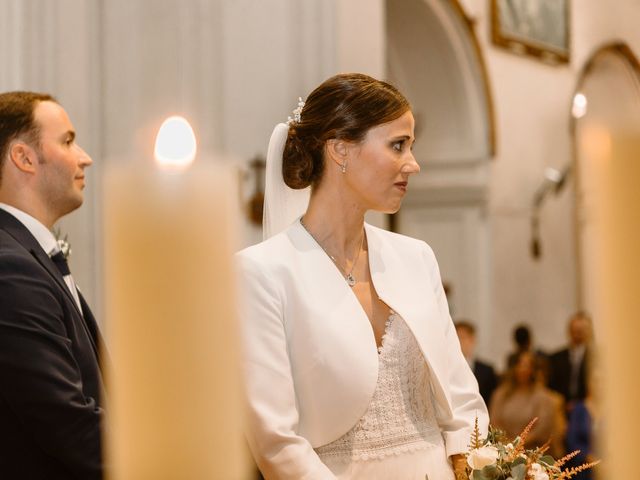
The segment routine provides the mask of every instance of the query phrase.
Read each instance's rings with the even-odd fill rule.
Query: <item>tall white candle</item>
[[[190,128],[177,123],[178,138],[168,141],[166,135],[177,134],[170,128],[161,129],[156,147],[156,157],[163,162],[143,165],[110,165],[105,175],[104,198],[106,294],[107,324],[113,368],[108,377],[109,427],[107,444],[108,458],[113,466],[112,478],[117,480],[232,479],[247,478],[246,456],[242,435],[242,416],[237,326],[231,262],[233,226],[232,202],[235,197],[230,170],[200,161],[189,164],[195,156],[195,143],[188,149]]]
[[[607,147],[596,161],[598,189],[602,194],[599,204],[601,224],[599,230],[600,302],[602,306],[604,364],[606,368],[603,380],[606,397],[606,407],[603,411],[606,442],[601,453],[604,461],[604,478],[618,479],[634,477],[629,472],[636,470],[634,439],[640,427],[640,379],[634,374],[634,369],[640,362],[639,336],[640,296],[638,292],[638,274],[640,267],[640,189],[637,184],[640,177],[640,132],[617,132],[610,136]]]

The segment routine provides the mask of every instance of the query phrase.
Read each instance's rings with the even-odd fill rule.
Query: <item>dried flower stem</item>
[[[563,471],[559,477],[557,477],[557,480],[567,479],[572,477],[582,471],[592,468],[596,465],[600,463],[600,460],[597,461],[583,464],[579,466]]]
[[[580,453],[580,450],[576,450],[558,459],[554,464],[554,466],[559,467],[563,465],[568,461],[573,458]]]
[[[520,441],[518,443],[515,447],[513,454],[511,455],[514,459],[521,453],[525,452],[525,443],[528,436],[533,426],[537,421],[539,417],[534,417],[529,423],[522,431],[519,436]]]
[[[480,434],[478,421],[478,417],[476,415],[475,421],[474,430],[472,434],[471,439],[470,449],[475,449],[480,448],[483,446],[483,442]]]

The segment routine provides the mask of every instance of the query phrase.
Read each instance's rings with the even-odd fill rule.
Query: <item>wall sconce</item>
[[[549,167],[545,169],[543,181],[537,189],[534,195],[532,212],[531,217],[531,236],[530,249],[532,257],[536,260],[540,259],[542,255],[542,248],[540,234],[540,212],[543,204],[550,194],[558,195],[564,187],[572,169],[570,163],[561,170]]]

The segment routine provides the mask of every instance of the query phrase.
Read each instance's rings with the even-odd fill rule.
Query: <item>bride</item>
[[[421,169],[413,156],[414,120],[408,101],[394,86],[361,74],[341,74],[324,81],[294,111],[287,125],[277,125],[270,141],[267,163],[265,241],[237,254],[241,277],[246,385],[249,414],[249,444],[258,465],[266,479],[341,479],[448,480],[464,474],[464,459],[476,417],[484,433],[489,418],[473,375],[462,354],[449,313],[434,253],[426,243],[377,228],[363,221],[368,209],[391,214],[399,209],[411,177]]]

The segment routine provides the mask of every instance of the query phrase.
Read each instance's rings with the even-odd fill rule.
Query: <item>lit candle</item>
[[[242,435],[239,353],[231,257],[234,228],[231,202],[235,197],[231,172],[219,166],[194,161],[196,154],[195,136],[186,120],[171,116],[159,130],[155,152],[156,164],[140,165],[115,164],[106,169],[104,190],[106,301],[107,326],[113,368],[108,377],[108,420],[107,457],[113,468],[112,478],[120,480],[197,479],[247,479],[246,457]]]
[[[600,209],[598,218],[602,220],[597,229],[599,245],[599,284],[598,293],[601,304],[605,374],[602,379],[607,403],[603,410],[604,424],[607,441],[601,455],[604,460],[605,474],[602,478],[629,478],[629,472],[637,468],[635,461],[636,452],[631,439],[636,436],[640,425],[640,412],[637,405],[640,400],[640,380],[632,371],[640,362],[640,351],[638,347],[640,303],[637,280],[640,269],[640,215],[637,210],[640,203],[640,190],[637,183],[640,176],[640,132],[630,133],[617,132],[611,136],[596,165],[596,176],[601,194],[598,205]]]

